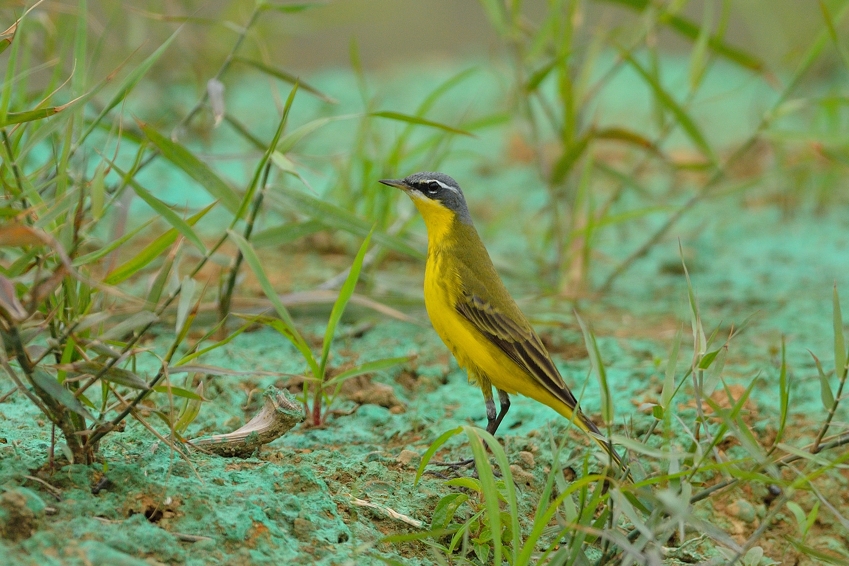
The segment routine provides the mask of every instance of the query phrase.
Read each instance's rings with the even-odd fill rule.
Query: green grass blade
[[[822,0],[818,1],[824,19],[826,23],[827,30],[844,66],[849,70],[849,53],[840,41],[837,28],[825,2]]]
[[[20,19],[19,19],[8,28],[2,32],[0,32],[0,54],[2,54],[13,42]]]
[[[238,336],[247,330],[251,325],[251,323],[245,323],[236,330],[221,340],[216,342],[205,348],[200,349],[185,356],[171,365],[172,373],[176,367],[182,366],[195,359],[209,352],[219,348],[229,343]],[[219,324],[212,328],[203,339],[198,341],[198,345],[216,332],[225,322],[223,319]]]
[[[760,59],[749,53],[730,45],[715,35],[710,35],[708,39],[707,44],[714,53],[744,68],[757,72],[765,71],[765,65]],[[693,41],[697,40],[702,28],[691,20],[674,14],[667,14],[658,20],[677,33]],[[600,1],[623,6],[639,12],[655,7],[650,0],[598,0]]]
[[[581,490],[603,478],[602,476],[592,474],[588,474],[568,484],[553,501],[551,501],[545,511],[534,524],[533,528],[524,542],[516,564],[522,566],[536,564],[533,560],[537,543],[545,533],[545,529],[553,519],[559,507],[577,491]]]
[[[4,32],[9,44],[13,47],[7,59],[6,72],[0,93],[0,124],[6,121],[9,108],[12,103],[13,89],[16,79],[19,56],[22,42],[14,40],[17,30],[21,20],[19,19],[14,25]]]
[[[835,376],[838,377],[842,376],[846,366],[846,352],[843,323],[841,310],[838,292],[836,283],[833,288],[833,320]]]
[[[342,207],[327,202],[301,191],[283,186],[276,186],[275,190],[279,192],[299,210],[311,218],[318,219],[326,225],[364,238],[371,230],[371,224]],[[401,239],[381,232],[374,232],[372,237],[377,243],[411,257],[422,259],[424,255],[420,250],[411,246]]]
[[[835,401],[828,378],[823,370],[822,365],[818,357],[809,350],[809,352],[813,358],[817,369],[820,382],[821,394],[821,400],[825,409],[830,410],[833,408]]]
[[[631,54],[623,50],[620,54],[622,58],[630,64],[651,88],[658,102],[672,114],[693,143],[703,154],[711,164],[716,164],[716,156],[698,126],[688,114],[650,73],[637,62]]]
[[[505,491],[508,509],[508,514],[511,518],[512,554],[511,564],[516,564],[518,559],[519,551],[522,546],[519,519],[518,503],[515,484],[512,474],[507,456],[503,447],[493,435],[484,430],[476,431],[487,444],[500,469],[502,478],[505,486]]]
[[[229,185],[225,182],[203,162],[182,145],[159,133],[151,126],[140,121],[136,121],[145,135],[157,148],[166,159],[184,172],[197,182],[215,199],[221,201],[227,209],[234,213],[239,209],[240,199]]]
[[[705,75],[708,61],[707,54],[711,36],[710,31],[713,24],[713,2],[706,2],[703,7],[703,17],[700,26],[699,33],[694,43],[690,58],[689,75],[690,88],[691,92],[696,91]]]
[[[135,373],[129,370],[114,366],[107,369],[100,378],[121,385],[135,389],[142,390],[147,390],[148,386],[145,380]],[[56,367],[70,373],[81,374],[96,375],[103,371],[106,366],[103,362],[95,361],[82,361],[69,364],[63,364]]]
[[[316,7],[326,6],[326,3],[322,2],[290,3],[277,3],[264,0],[258,4],[258,9],[276,11],[283,13],[297,13]]]
[[[614,407],[611,396],[605,368],[603,363],[595,336],[591,330],[577,313],[575,313],[584,337],[585,345],[590,357],[592,367],[600,384],[601,398],[601,412],[604,423],[609,426],[613,423],[614,417]]]
[[[150,218],[142,224],[134,229],[128,232],[121,237],[115,240],[95,251],[85,255],[74,258],[72,265],[77,267],[91,263],[98,260],[112,252],[137,235],[152,224],[156,218]]]
[[[188,318],[193,305],[193,300],[198,281],[187,275],[183,279],[181,284],[175,324],[175,334],[178,336],[184,332],[184,327]]]
[[[111,110],[125,99],[129,93],[138,83],[164,53],[180,32],[183,29],[181,25],[168,39],[146,58],[128,74],[119,86],[116,92],[109,101],[103,107],[100,112],[90,124],[87,129],[76,142],[78,147],[98,125],[101,121]]]
[[[669,410],[675,390],[675,373],[678,360],[681,342],[683,338],[682,328],[679,326],[675,336],[666,369],[664,383],[661,395],[661,402],[664,412]]]
[[[543,81],[548,77],[552,70],[553,70],[563,63],[566,58],[563,54],[555,57],[531,74],[524,87],[524,91],[529,94],[535,92]]]
[[[507,34],[508,28],[504,6],[504,3],[498,0],[481,0],[481,4],[491,24],[499,35],[504,36]]]
[[[151,311],[142,310],[128,317],[124,316],[121,317],[121,322],[110,328],[98,336],[98,340],[105,343],[111,340],[121,340],[138,329],[143,328],[158,321],[157,315]]]
[[[495,478],[482,442],[479,429],[469,426],[462,426],[469,440],[469,444],[472,451],[484,499],[485,508],[490,530],[492,534],[492,541],[494,553],[493,564],[502,564],[501,516],[500,509],[498,491]]]
[[[727,358],[728,348],[727,344],[717,350],[711,363],[706,369],[703,390],[704,394],[708,396],[712,395],[720,380],[721,373],[723,369]]]
[[[694,351],[698,361],[704,355],[707,345],[704,331],[700,315],[698,302],[691,282],[684,258],[683,248],[679,239],[679,254],[681,258],[687,286],[688,294],[688,298],[691,314],[691,324],[694,340]]]
[[[373,231],[373,229],[365,238],[351,266],[347,277],[340,290],[338,297],[333,306],[325,332],[320,361],[320,376],[323,378],[335,330],[354,291],[363,265],[364,258],[370,242]]]
[[[149,192],[136,181],[130,173],[124,172],[113,163],[107,159],[112,167],[145,203],[147,203],[153,210],[204,254],[208,253],[206,248],[201,240],[189,224],[185,221],[167,205]]]
[[[428,448],[422,456],[414,481],[414,485],[417,485],[422,476],[427,465],[435,454],[450,438],[463,432],[463,427],[456,427],[456,428],[448,430],[441,434]]]
[[[74,60],[75,64],[74,73],[72,79],[72,92],[74,96],[78,96],[84,93],[87,74],[87,42],[88,36],[87,27],[89,20],[88,15],[87,0],[79,0],[77,12],[76,16],[77,20],[77,27],[75,31],[74,44]]]
[[[802,555],[813,562],[814,557],[821,564],[830,564],[838,566],[845,566],[846,562],[846,555],[835,555],[824,552],[821,549],[807,545],[800,541],[787,537],[787,541]]]
[[[32,374],[32,382],[44,391],[64,407],[93,422],[98,422],[76,397],[67,389],[57,381],[57,378],[40,368],[36,367]]]
[[[156,392],[173,395],[191,400],[202,401],[206,400],[202,396],[196,392],[180,387],[166,384],[153,387],[152,390]]]
[[[290,151],[304,138],[328,124],[333,122],[340,121],[349,120],[362,116],[359,114],[348,114],[344,115],[318,118],[300,126],[289,133],[282,137],[277,147],[277,151],[284,154]]]
[[[233,61],[252,67],[268,75],[293,85],[297,84],[300,88],[326,102],[332,104],[338,104],[337,100],[314,87],[304,82],[298,77],[287,72],[253,60],[238,56],[234,56]]]
[[[0,122],[0,127],[39,120],[55,115],[65,109],[68,105],[43,108],[20,112],[11,112],[7,113],[5,119]]]
[[[105,177],[105,168],[101,162],[96,168],[90,184],[90,191],[89,196],[91,208],[92,219],[96,221],[100,220],[103,215],[106,194]]]
[[[257,278],[263,291],[274,307],[286,330],[285,334],[290,337],[293,343],[301,352],[315,377],[320,380],[321,373],[308,345],[297,329],[288,311],[276,292],[266,274],[258,257],[249,242],[240,235],[232,230],[227,231],[230,238],[238,247],[247,263]]]
[[[165,288],[171,277],[171,270],[182,246],[182,240],[175,242],[173,247],[167,254],[158,272],[154,278],[148,294],[146,308],[154,313],[158,306],[159,301]],[[180,292],[184,290],[181,287]]]
[[[384,370],[409,361],[410,357],[394,357],[371,361],[339,373],[325,383],[328,387],[357,376]]]
[[[254,175],[242,199],[238,210],[235,215],[235,218],[239,219],[243,218],[245,213],[253,200],[256,191],[264,170],[275,151],[288,120],[289,113],[294,102],[295,96],[298,90],[298,83],[296,83],[289,95],[285,104],[279,124],[271,143],[264,152],[262,158],[255,169]]]
[[[467,69],[450,77],[446,80],[439,84],[430,92],[427,95],[416,110],[415,116],[422,117],[427,114],[436,102],[446,93],[470,76],[476,69]],[[401,160],[406,144],[416,127],[415,124],[410,123],[397,138],[386,162],[390,169],[395,169]]]
[[[276,226],[254,233],[250,239],[255,248],[284,245],[326,229],[328,228],[321,222],[316,220],[309,220],[301,223],[292,222]]]
[[[472,137],[477,137],[470,132],[440,123],[425,119],[421,117],[409,115],[391,111],[378,111],[369,113],[370,116],[382,118],[424,126],[439,129],[451,133]]]
[[[176,432],[183,434],[191,423],[196,419],[199,414],[201,406],[204,386],[203,382],[200,382],[196,388],[195,392],[201,399],[186,399],[186,402],[174,426]]]
[[[176,240],[179,234],[175,228],[171,228],[145,247],[135,256],[112,271],[104,280],[105,284],[115,285],[133,276],[157,258],[161,256]],[[192,226],[202,218],[214,207],[216,203],[212,203],[186,220],[186,223]]]
[[[783,440],[785,430],[789,411],[790,385],[788,377],[786,359],[786,349],[784,337],[782,335],[781,350],[781,363],[779,375],[780,411],[780,416],[779,425],[773,445],[774,447]]]
[[[561,183],[587,149],[592,137],[589,131],[577,139],[571,145],[567,146],[563,153],[553,167],[551,175],[552,183],[557,184]]]

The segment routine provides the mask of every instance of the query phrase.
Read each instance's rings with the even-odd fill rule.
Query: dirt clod
[[[388,385],[373,382],[369,376],[359,376],[346,381],[342,388],[342,394],[355,403],[378,405],[393,410],[403,412],[404,406],[397,397],[392,387]]]
[[[532,470],[535,466],[535,460],[534,456],[531,452],[525,451],[520,451],[517,455],[519,461],[519,465],[525,470]]]
[[[397,458],[397,461],[404,466],[408,466],[412,464],[417,465],[420,458],[419,454],[414,451],[405,449],[401,451]]]
[[[44,511],[45,505],[35,493],[22,488],[15,488],[7,491],[0,495],[0,537],[15,542],[29,538],[34,532],[40,517]]]

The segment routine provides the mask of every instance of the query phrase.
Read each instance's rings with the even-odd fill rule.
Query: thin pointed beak
[[[407,191],[411,188],[406,185],[402,179],[385,179],[383,180],[379,180],[379,182],[385,185]]]

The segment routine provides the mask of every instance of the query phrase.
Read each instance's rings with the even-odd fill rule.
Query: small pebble
[[[416,465],[420,459],[420,455],[414,451],[405,449],[401,451],[397,457],[397,461],[404,466],[408,466],[415,461]]]

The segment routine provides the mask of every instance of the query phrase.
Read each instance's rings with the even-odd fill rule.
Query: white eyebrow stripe
[[[455,193],[458,193],[457,189],[440,181],[436,179],[430,179],[432,180],[427,180],[428,183],[432,182],[436,182],[438,184],[444,189],[450,190]]]

